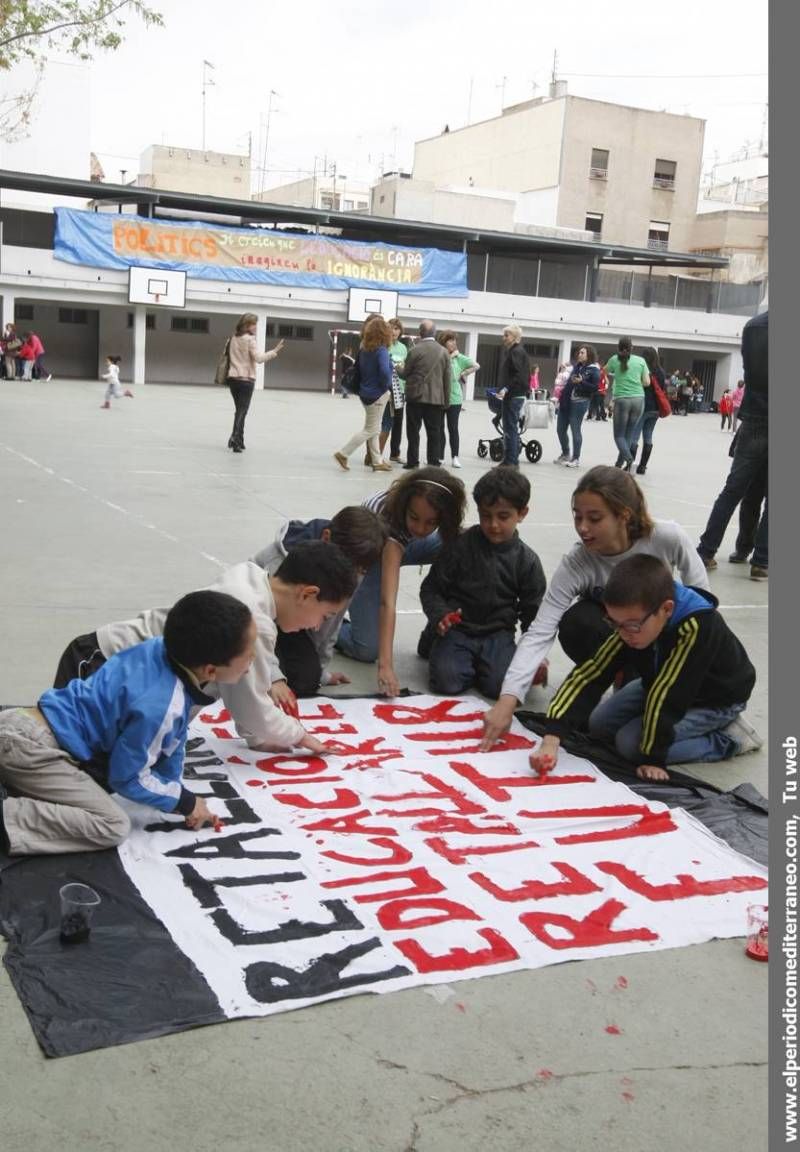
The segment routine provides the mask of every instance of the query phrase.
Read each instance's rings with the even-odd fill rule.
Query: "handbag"
[[[7,354],[13,354],[17,352],[22,348],[23,344],[22,340],[16,338],[6,341],[5,350]]]
[[[230,373],[230,337],[226,342],[217,363],[214,378],[215,385],[225,386]]]
[[[392,409],[395,413],[402,410],[405,404],[405,395],[403,390],[402,383],[393,365],[392,371],[391,392],[391,399]]]
[[[354,363],[346,369],[342,376],[341,381],[342,386],[346,392],[360,397],[361,387],[361,380],[358,357],[357,355]]]
[[[660,383],[656,380],[655,376],[651,375],[650,380],[650,385],[653,390],[656,402],[659,418],[664,418],[672,414],[672,408],[670,402],[665,392]]]
[[[524,404],[522,416],[523,420],[523,432],[532,429],[544,429],[549,426],[551,419],[551,410],[549,402],[544,400],[527,399]]]

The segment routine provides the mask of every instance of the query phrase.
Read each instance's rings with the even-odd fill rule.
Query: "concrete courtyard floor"
[[[153,1041],[52,1061],[44,1059],[4,970],[0,975],[0,1144],[5,1152],[227,1149],[248,1152],[516,1152],[573,1150],[727,1152],[766,1145],[766,968],[745,958],[741,939],[611,959],[560,964],[534,971],[459,982],[456,995],[441,1003],[423,988],[381,996],[358,996],[264,1019],[203,1028]],[[282,519],[327,515],[384,487],[388,478],[363,469],[356,454],[346,475],[331,457],[361,421],[360,404],[318,394],[261,393],[253,398],[245,454],[226,452],[232,405],[224,389],[153,385],[101,412],[102,384],[95,382],[1,383],[0,388],[0,498],[2,534],[0,702],[29,704],[50,684],[61,651],[73,636],[213,581],[222,566],[246,558],[271,538]],[[650,467],[642,483],[655,516],[678,520],[695,541],[727,471],[729,437],[710,414],[660,421]],[[735,523],[721,550],[711,585],[760,676],[747,715],[766,736],[767,585],[751,582],[748,567],[727,565]],[[555,434],[539,432],[544,448],[542,463],[522,464],[534,487],[533,506],[521,535],[538,551],[548,576],[573,540],[569,496],[579,474],[553,466]],[[417,569],[402,569],[396,664],[403,686],[425,690],[425,665],[414,655],[420,624]],[[491,433],[486,405],[476,400],[462,416],[462,473],[468,490],[488,465],[476,456],[477,438]],[[767,791],[767,751],[693,770],[716,784],[732,786],[747,779]],[[610,424],[585,424],[585,466],[614,460]],[[375,691],[374,668],[340,660],[356,691]],[[551,655],[551,693],[570,666],[557,647]],[[537,688],[528,701],[541,710],[549,694]]]

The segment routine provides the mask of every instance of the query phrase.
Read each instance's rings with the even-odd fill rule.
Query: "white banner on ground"
[[[188,831],[181,820],[128,804],[134,828],[119,854],[130,877],[177,944],[202,973],[229,1017],[264,1015],[364,991],[378,992],[536,967],[568,960],[661,949],[744,934],[748,903],[766,903],[766,869],[733,851],[685,812],[644,800],[587,762],[562,752],[555,772],[541,781],[529,770],[528,755],[539,739],[516,723],[496,752],[479,754],[483,701],[416,696],[406,701],[316,699],[302,702],[301,719],[310,732],[345,745],[346,753],[325,757],[250,752],[236,737],[226,713],[217,706],[195,719],[187,752],[188,786],[204,797],[223,823],[219,830]]]

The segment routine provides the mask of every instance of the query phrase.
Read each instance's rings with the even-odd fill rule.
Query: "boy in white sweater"
[[[209,589],[231,594],[248,606],[256,622],[257,638],[254,660],[249,671],[237,684],[209,684],[204,691],[222,700],[230,713],[238,733],[256,751],[274,751],[300,747],[317,754],[323,754],[327,747],[304,729],[299,720],[276,705],[270,695],[278,628],[285,632],[319,628],[325,621],[339,613],[355,591],[358,572],[336,544],[316,541],[297,545],[288,554],[273,576],[250,560],[228,568]],[[134,619],[101,626],[95,633],[77,638],[62,655],[54,686],[61,687],[75,676],[84,679],[102,666],[111,655],[163,632],[166,609],[146,609]]]

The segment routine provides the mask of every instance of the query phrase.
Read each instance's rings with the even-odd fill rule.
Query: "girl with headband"
[[[342,624],[336,646],[346,656],[364,662],[378,661],[378,690],[388,696],[396,696],[400,690],[393,663],[393,651],[397,596],[401,566],[430,564],[444,543],[454,540],[462,528],[466,507],[466,495],[463,483],[443,468],[429,466],[412,471],[395,481],[389,489],[365,500],[362,505],[378,514],[386,525],[388,536],[380,561],[368,569],[350,605],[350,619]]]

